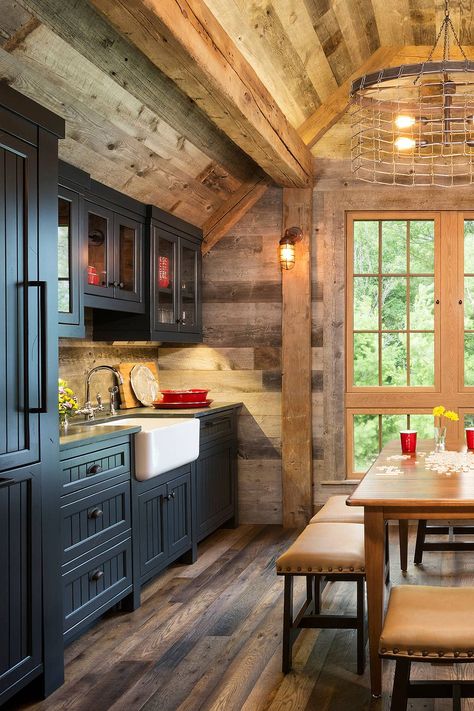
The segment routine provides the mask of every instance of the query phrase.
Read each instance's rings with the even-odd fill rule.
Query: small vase
[[[69,425],[69,418],[67,414],[68,413],[59,413],[59,429],[61,434],[63,435],[67,434]]]
[[[435,452],[441,452],[445,451],[446,427],[435,427],[434,430]]]

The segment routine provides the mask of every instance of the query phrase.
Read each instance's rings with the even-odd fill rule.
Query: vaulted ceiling
[[[89,172],[95,178],[138,199],[153,203],[211,231],[230,209],[238,211],[260,195],[270,177],[281,184],[305,185],[310,179],[312,157],[347,157],[349,149],[349,125],[344,115],[351,78],[381,66],[421,60],[434,40],[444,12],[444,0],[126,0],[72,0],[66,3],[55,0],[0,0],[0,79],[66,118],[67,136],[60,146],[60,157]],[[463,44],[472,55],[474,0],[451,0],[451,18]]]

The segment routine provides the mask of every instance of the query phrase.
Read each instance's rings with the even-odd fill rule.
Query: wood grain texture
[[[283,525],[289,527],[302,526],[309,520],[312,510],[311,358],[311,253],[312,231],[312,190],[283,189],[283,230],[297,225],[303,232],[303,240],[296,245],[296,262],[294,269],[282,272],[282,461]]]
[[[351,84],[354,79],[364,74],[389,66],[394,57],[399,57],[399,47],[382,47],[377,50],[342,83],[337,90],[333,91],[330,96],[298,129],[300,135],[304,142],[310,147],[314,146],[325,134],[344,114],[347,110],[349,105],[349,93]]]
[[[86,2],[63,4],[60,0],[23,0],[23,5],[56,33],[120,86],[124,88],[163,121],[170,124],[186,139],[237,177],[245,179],[255,172],[255,164],[223,134],[216,131],[214,125],[193,102],[178,89],[175,84],[138,50],[123,38]]]
[[[234,192],[228,198],[221,208],[214,211],[207,221],[203,224],[203,232],[204,240],[202,246],[202,251],[205,255],[226,234],[233,228],[246,213],[260,199],[267,189],[269,181],[263,176],[258,174],[253,180],[244,183]]]
[[[296,132],[274,101],[271,95],[212,14],[201,0],[174,0],[165,4],[154,0],[135,0],[131,2],[104,0],[90,0],[93,4],[119,32],[123,34],[160,70],[176,83],[182,91],[206,113],[218,127],[279,184],[303,187],[311,183],[312,169],[311,156]]]
[[[229,711],[368,711],[389,711],[394,663],[386,660],[383,665],[382,699],[371,700],[368,668],[361,678],[355,674],[355,634],[350,630],[304,630],[295,642],[293,672],[285,676],[281,672],[282,580],[275,575],[275,559],[295,538],[298,532],[277,527],[242,526],[234,530],[221,530],[200,544],[198,561],[193,565],[176,564],[142,589],[142,608],[131,614],[110,612],[84,635],[66,648],[66,683],[45,701],[38,702],[25,695],[14,703],[15,711],[88,711],[100,701],[101,711],[191,711],[213,709]],[[425,565],[417,567],[410,564],[406,578],[399,572],[397,530],[389,531],[393,584],[474,585],[474,577],[468,560],[455,553],[426,553]],[[333,614],[350,614],[355,608],[354,586],[349,583],[335,583],[327,586],[323,593],[324,609]],[[435,665],[415,665],[414,677],[449,678],[452,668]],[[412,708],[427,711],[445,711],[450,707],[444,701],[412,700]],[[458,678],[472,678],[472,665],[456,665]],[[304,596],[304,579],[296,583],[295,606]],[[409,534],[410,561],[414,545],[414,527]],[[464,700],[464,711],[472,711],[472,701]]]

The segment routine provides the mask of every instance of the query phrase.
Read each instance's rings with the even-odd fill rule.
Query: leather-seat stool
[[[282,669],[284,673],[290,672],[292,665],[292,648],[295,640],[301,630],[306,628],[327,629],[357,629],[357,672],[362,675],[365,665],[365,597],[364,582],[365,578],[364,527],[356,523],[337,523],[319,522],[314,525],[308,525],[288,549],[276,561],[277,574],[284,576],[284,605]],[[354,581],[357,585],[357,616],[321,614],[321,579],[332,580]],[[300,610],[294,615],[293,602],[293,585],[295,576],[306,576],[306,599]]]
[[[334,522],[357,523],[364,524],[364,507],[360,506],[346,506],[347,495],[335,495],[330,497],[319,511],[313,516],[309,522],[310,524],[324,522]],[[399,521],[400,566],[402,571],[406,571],[408,566],[408,521]],[[388,532],[386,529],[386,545],[387,583],[389,578],[389,549]]]
[[[474,681],[410,681],[411,662],[424,662],[446,664],[474,662],[474,588],[463,587],[459,588],[410,585],[396,587],[392,589],[379,647],[379,656],[396,660],[396,667],[391,706],[391,711],[406,711],[408,698],[452,698],[454,711],[461,711],[461,698],[474,698]]]
[[[346,505],[347,496],[343,495],[335,495],[330,497],[319,511],[313,516],[309,522],[311,524],[324,522],[355,523],[364,524],[364,507],[360,506],[351,507]]]

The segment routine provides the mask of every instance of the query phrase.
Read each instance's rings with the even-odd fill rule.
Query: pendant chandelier
[[[446,187],[468,185],[474,183],[474,62],[469,61],[461,45],[449,15],[449,4],[446,0],[444,18],[434,45],[425,62],[388,68],[361,77],[353,82],[350,93],[352,134],[351,151],[352,169],[358,179],[368,182],[393,185],[418,186],[436,185]],[[450,60],[450,39],[451,35],[463,59]],[[443,36],[443,60],[433,61],[433,54]]]

